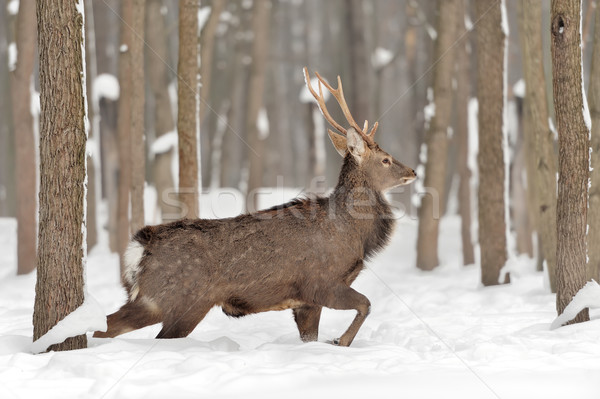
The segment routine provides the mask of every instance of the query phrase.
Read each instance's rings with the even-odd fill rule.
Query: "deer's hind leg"
[[[212,306],[208,304],[193,304],[192,306],[180,312],[176,311],[171,313],[170,315],[166,315],[163,321],[163,327],[156,338],[162,339],[177,338],[183,338],[190,334],[194,329],[206,315]]]
[[[322,307],[320,306],[315,306],[305,305],[301,307],[293,309],[294,316],[300,335],[302,341],[305,342],[316,341],[318,338],[318,331],[320,318]]]
[[[124,305],[116,312],[107,317],[107,323],[108,327],[106,332],[96,331],[93,336],[101,338],[113,337],[151,325],[156,324],[162,321],[162,315],[159,309],[149,301],[139,297],[132,302],[128,302]]]

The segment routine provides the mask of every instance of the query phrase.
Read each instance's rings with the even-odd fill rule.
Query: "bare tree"
[[[179,49],[178,72],[178,111],[177,126],[179,141],[179,200],[184,207],[184,217],[191,218],[197,218],[199,213],[198,188],[198,148],[197,133],[198,81],[198,12],[199,0],[179,0]]]
[[[18,263],[17,274],[30,273],[36,266],[36,169],[33,118],[31,112],[32,75],[34,64],[36,33],[35,26],[35,2],[24,2],[20,4],[17,20],[17,26],[16,39],[18,55],[16,67],[12,74],[11,89],[16,152],[15,176],[16,174],[18,238]]]
[[[164,17],[161,13],[162,0],[148,0],[146,14],[146,36],[148,44],[146,55],[148,60],[147,67],[148,75],[147,80],[154,99],[154,124],[156,139],[175,129],[175,123],[168,91],[169,81],[167,65],[168,58],[167,47],[166,29]],[[160,207],[163,221],[178,214],[177,208],[172,205],[170,201],[165,201],[164,197],[173,191],[175,186],[171,169],[172,159],[174,155],[173,148],[167,151],[154,154],[153,171],[157,194],[157,205]]]
[[[33,320],[34,332],[33,337],[36,341],[57,323],[83,303],[84,297],[83,263],[86,255],[83,229],[85,225],[86,136],[85,119],[85,76],[83,46],[83,16],[77,9],[77,2],[62,0],[36,1],[40,71],[41,124],[40,131],[40,219],[37,281]],[[87,344],[86,335],[80,335],[51,346],[48,350],[65,350],[85,348]]]
[[[357,116],[358,120],[362,120],[367,119],[370,113],[369,109],[370,95],[369,74],[370,70],[366,39],[365,34],[365,18],[363,10],[363,0],[349,0],[345,2],[346,20],[344,24],[347,30],[345,37],[347,41],[348,56],[349,62],[347,66],[349,69],[351,85],[348,91],[351,106]]]
[[[595,25],[593,41],[593,54],[590,78],[589,95],[588,93],[590,111],[592,124],[591,137],[591,145],[592,149],[591,156],[591,169],[590,173],[591,185],[589,195],[588,223],[589,227],[588,243],[596,243],[600,241],[600,9],[598,6],[595,11]],[[588,245],[588,252],[589,260],[587,264],[587,273],[586,280],[594,279],[600,282],[600,247],[596,245]]]
[[[476,27],[477,45],[477,86],[479,106],[478,120],[479,130],[479,153],[478,158],[479,180],[478,205],[479,221],[479,239],[481,251],[482,282],[486,286],[499,284],[500,269],[506,264],[507,256],[505,185],[506,173],[503,143],[505,139],[503,129],[504,87],[504,77],[505,41],[507,32],[503,32],[501,8],[505,5],[502,1],[492,0],[481,0],[476,2],[477,23]],[[504,282],[508,282],[508,274]]]
[[[248,108],[246,114],[246,133],[248,138],[249,150],[249,162],[248,199],[249,203],[254,203],[255,199],[250,197],[255,189],[262,186],[264,147],[264,141],[266,137],[262,137],[257,125],[260,110],[263,105],[263,96],[265,84],[266,66],[269,50],[270,6],[267,0],[255,0],[253,4],[252,30],[254,33],[254,38],[252,50],[252,63],[250,69]],[[252,211],[255,209],[248,209]]]
[[[144,201],[145,167],[144,112],[145,101],[144,70],[144,40],[145,0],[134,0],[133,5],[131,28],[133,32],[130,55],[131,71],[131,154],[131,232],[135,232],[144,226]]]
[[[86,16],[85,30],[86,60],[86,94],[88,101],[88,113],[89,125],[88,138],[89,142],[97,143],[99,140],[99,104],[92,90],[93,83],[97,76],[97,64],[95,42],[95,34],[93,12],[93,8],[90,0],[84,0],[84,8]],[[87,169],[88,181],[86,221],[87,231],[87,247],[91,248],[97,243],[98,239],[97,234],[98,230],[97,221],[97,199],[100,194],[98,187],[97,180],[99,177],[96,172],[96,166],[99,166],[100,154],[96,151],[100,147],[94,144],[93,148],[94,152],[87,154]]]
[[[419,226],[417,242],[417,267],[424,270],[431,270],[439,265],[438,249],[439,219],[442,213],[441,206],[441,200],[445,191],[445,175],[447,159],[448,131],[451,123],[452,101],[452,77],[454,66],[454,46],[456,39],[458,12],[458,0],[439,0],[438,33],[435,54],[439,61],[434,71],[434,85],[433,89],[435,106],[435,113],[427,133],[427,160],[424,185],[429,192],[423,196],[419,210]]]
[[[458,31],[459,40],[464,42],[459,43],[456,56],[457,74],[457,81],[455,109],[456,113],[456,130],[458,151],[457,156],[457,168],[460,181],[458,190],[459,210],[461,218],[461,234],[463,261],[463,265],[469,265],[475,262],[471,224],[472,215],[470,182],[472,173],[468,165],[469,143],[468,118],[468,106],[471,94],[471,45],[469,32],[465,24],[465,19],[468,15],[467,0],[459,0],[457,13]]]
[[[557,309],[559,316],[586,281],[587,248],[586,241],[589,171],[590,129],[583,89],[583,84],[580,42],[581,0],[571,0],[559,1],[553,0],[551,11],[551,39],[554,103],[559,140],[557,216],[557,267],[556,271],[557,287]],[[588,312],[586,308],[571,322],[576,323],[589,320]]]
[[[204,185],[208,184],[212,172],[210,167],[212,163],[210,154],[213,150],[211,145],[214,137],[206,122],[206,113],[210,106],[210,99],[214,49],[215,41],[215,35],[219,20],[221,14],[225,5],[225,0],[213,0],[210,15],[206,23],[201,32],[200,39],[200,58],[201,62],[200,67],[201,87],[200,91],[199,118],[201,125],[201,144],[202,154],[201,158],[202,180]]]
[[[10,76],[7,62],[0,62],[0,118],[3,122],[0,125],[0,217],[14,216],[16,207],[15,194],[15,185],[14,166],[15,158],[14,132],[12,126],[12,108],[10,88]],[[0,29],[0,60],[4,60],[8,59],[8,42],[9,40],[8,29]],[[9,19],[5,3],[0,3],[0,26],[7,27]]]
[[[123,269],[123,255],[129,242],[130,231],[129,212],[131,176],[131,110],[131,56],[130,49],[133,33],[131,28],[133,13],[133,0],[124,0],[122,4],[121,15],[122,20],[121,29],[119,64],[119,78],[120,92],[117,127],[119,158],[119,176],[117,214],[118,212],[118,224],[117,229],[119,254],[121,255],[121,265]]]
[[[531,160],[527,166],[531,169],[528,175],[529,182],[528,187],[531,193],[535,225],[538,237],[539,256],[546,261],[552,292],[556,292],[556,179],[556,156],[554,150],[554,136],[549,126],[549,119],[543,62],[542,45],[542,10],[540,2],[521,0],[519,4],[519,20],[521,47],[526,94],[524,101],[524,131],[529,150],[528,156]]]

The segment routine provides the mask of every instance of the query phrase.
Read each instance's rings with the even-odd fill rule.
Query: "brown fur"
[[[317,340],[321,306],[337,309],[357,309],[357,315],[349,328],[335,344],[349,346],[371,308],[369,300],[349,286],[363,269],[363,261],[373,255],[387,243],[393,228],[393,220],[391,210],[382,193],[385,189],[410,182],[416,176],[413,170],[401,164],[377,147],[368,149],[359,157],[349,152],[345,157],[338,184],[329,198],[300,199],[253,214],[218,220],[183,220],[156,226],[147,226],[136,233],[133,239],[143,246],[143,255],[133,280],[138,290],[132,295],[132,287],[126,285],[131,300],[108,318],[108,332],[95,332],[95,337],[113,337],[128,331],[161,321],[164,325],[157,338],[174,338],[187,336],[213,306],[220,306],[227,315],[235,317],[272,310],[292,309],[302,341]],[[383,164],[382,158],[389,158],[390,162]]]

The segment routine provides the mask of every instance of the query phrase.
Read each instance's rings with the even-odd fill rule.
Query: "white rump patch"
[[[139,271],[139,266],[141,259],[143,255],[144,248],[138,241],[133,240],[129,244],[124,254],[124,260],[125,268],[123,274],[124,279],[132,288],[130,293],[132,301],[137,295],[137,285],[136,278]]]

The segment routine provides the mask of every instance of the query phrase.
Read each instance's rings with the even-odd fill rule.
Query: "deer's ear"
[[[352,127],[347,130],[347,135],[346,139],[347,143],[347,149],[359,163],[362,159],[362,158],[366,151],[366,146],[362,136]]]
[[[328,133],[329,137],[338,153],[344,158],[347,152],[347,142],[346,137],[343,136],[339,134],[334,133],[332,130],[328,129]]]

